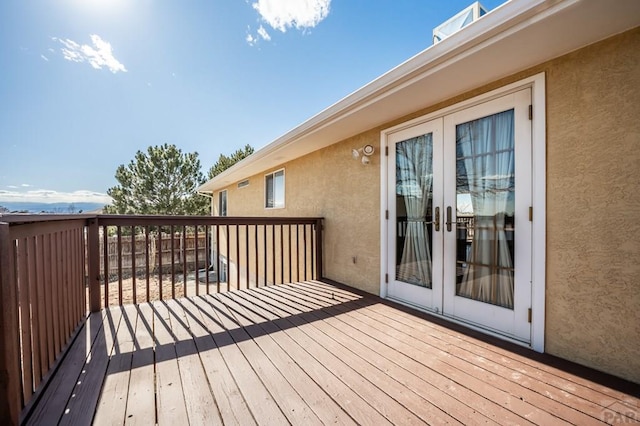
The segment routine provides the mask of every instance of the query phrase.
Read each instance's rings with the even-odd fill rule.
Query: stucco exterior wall
[[[379,290],[379,249],[380,204],[379,175],[380,158],[378,149],[367,167],[352,159],[351,150],[370,143],[379,148],[379,132],[373,131],[313,153],[282,166],[285,170],[285,209],[264,209],[264,175],[272,170],[249,178],[249,185],[243,188],[228,187],[228,216],[283,216],[324,217],[324,276],[376,294]]]
[[[375,294],[380,291],[380,134],[381,130],[541,72],[546,73],[547,165],[547,246],[545,351],[549,353],[640,383],[640,219],[640,69],[640,29],[636,29],[503,79],[397,120],[283,165],[285,169],[286,205],[284,209],[264,210],[264,174],[252,176],[248,188],[228,187],[229,215],[248,215],[321,216],[325,218],[325,276]],[[377,149],[369,167],[351,159],[351,150],[370,143]]]
[[[548,352],[640,383],[640,239],[640,96],[640,30],[636,30],[563,57],[549,65],[547,71],[547,237],[546,348]]]

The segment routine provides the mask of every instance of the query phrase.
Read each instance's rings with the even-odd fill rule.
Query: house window
[[[219,192],[218,206],[218,210],[219,216],[227,216],[227,192],[228,191],[224,190]]]
[[[284,181],[284,170],[281,170],[265,175],[265,208],[284,208],[284,202],[285,198],[284,193],[285,188]]]

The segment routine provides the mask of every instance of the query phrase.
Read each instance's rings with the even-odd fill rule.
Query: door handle
[[[452,223],[453,225],[452,218],[452,210],[451,206],[448,206],[447,209],[447,217],[446,221],[447,231],[450,232],[451,232],[452,228]]]
[[[435,207],[435,219],[434,224],[436,233],[437,232],[439,232],[440,228],[440,209],[439,207]]]

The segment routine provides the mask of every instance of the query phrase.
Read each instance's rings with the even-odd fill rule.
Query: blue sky
[[[221,154],[228,154],[247,144],[260,148],[337,101],[431,45],[432,29],[473,2],[469,0],[128,0],[3,0],[0,4],[0,201],[107,202],[106,190],[117,183],[114,176],[117,165],[128,163],[137,150],[164,143],[174,144],[186,152],[198,151],[204,174]],[[487,0],[480,2],[491,11],[504,0]]]

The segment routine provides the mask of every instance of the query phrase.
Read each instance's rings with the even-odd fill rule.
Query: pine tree
[[[229,156],[223,155],[225,154],[220,154],[218,161],[210,168],[208,175],[209,179],[210,179],[221,173],[232,166],[236,163],[249,156],[254,152],[254,148],[248,144],[242,149],[237,150]]]
[[[174,215],[203,215],[208,213],[209,199],[196,193],[198,186],[202,184],[204,180],[197,152],[189,153],[184,153],[174,145],[165,144],[158,146],[151,146],[147,148],[146,152],[138,151],[132,161],[127,165],[120,165],[117,169],[115,176],[119,184],[107,190],[107,194],[113,199],[113,204],[105,207],[105,212],[111,214],[151,214]]]

